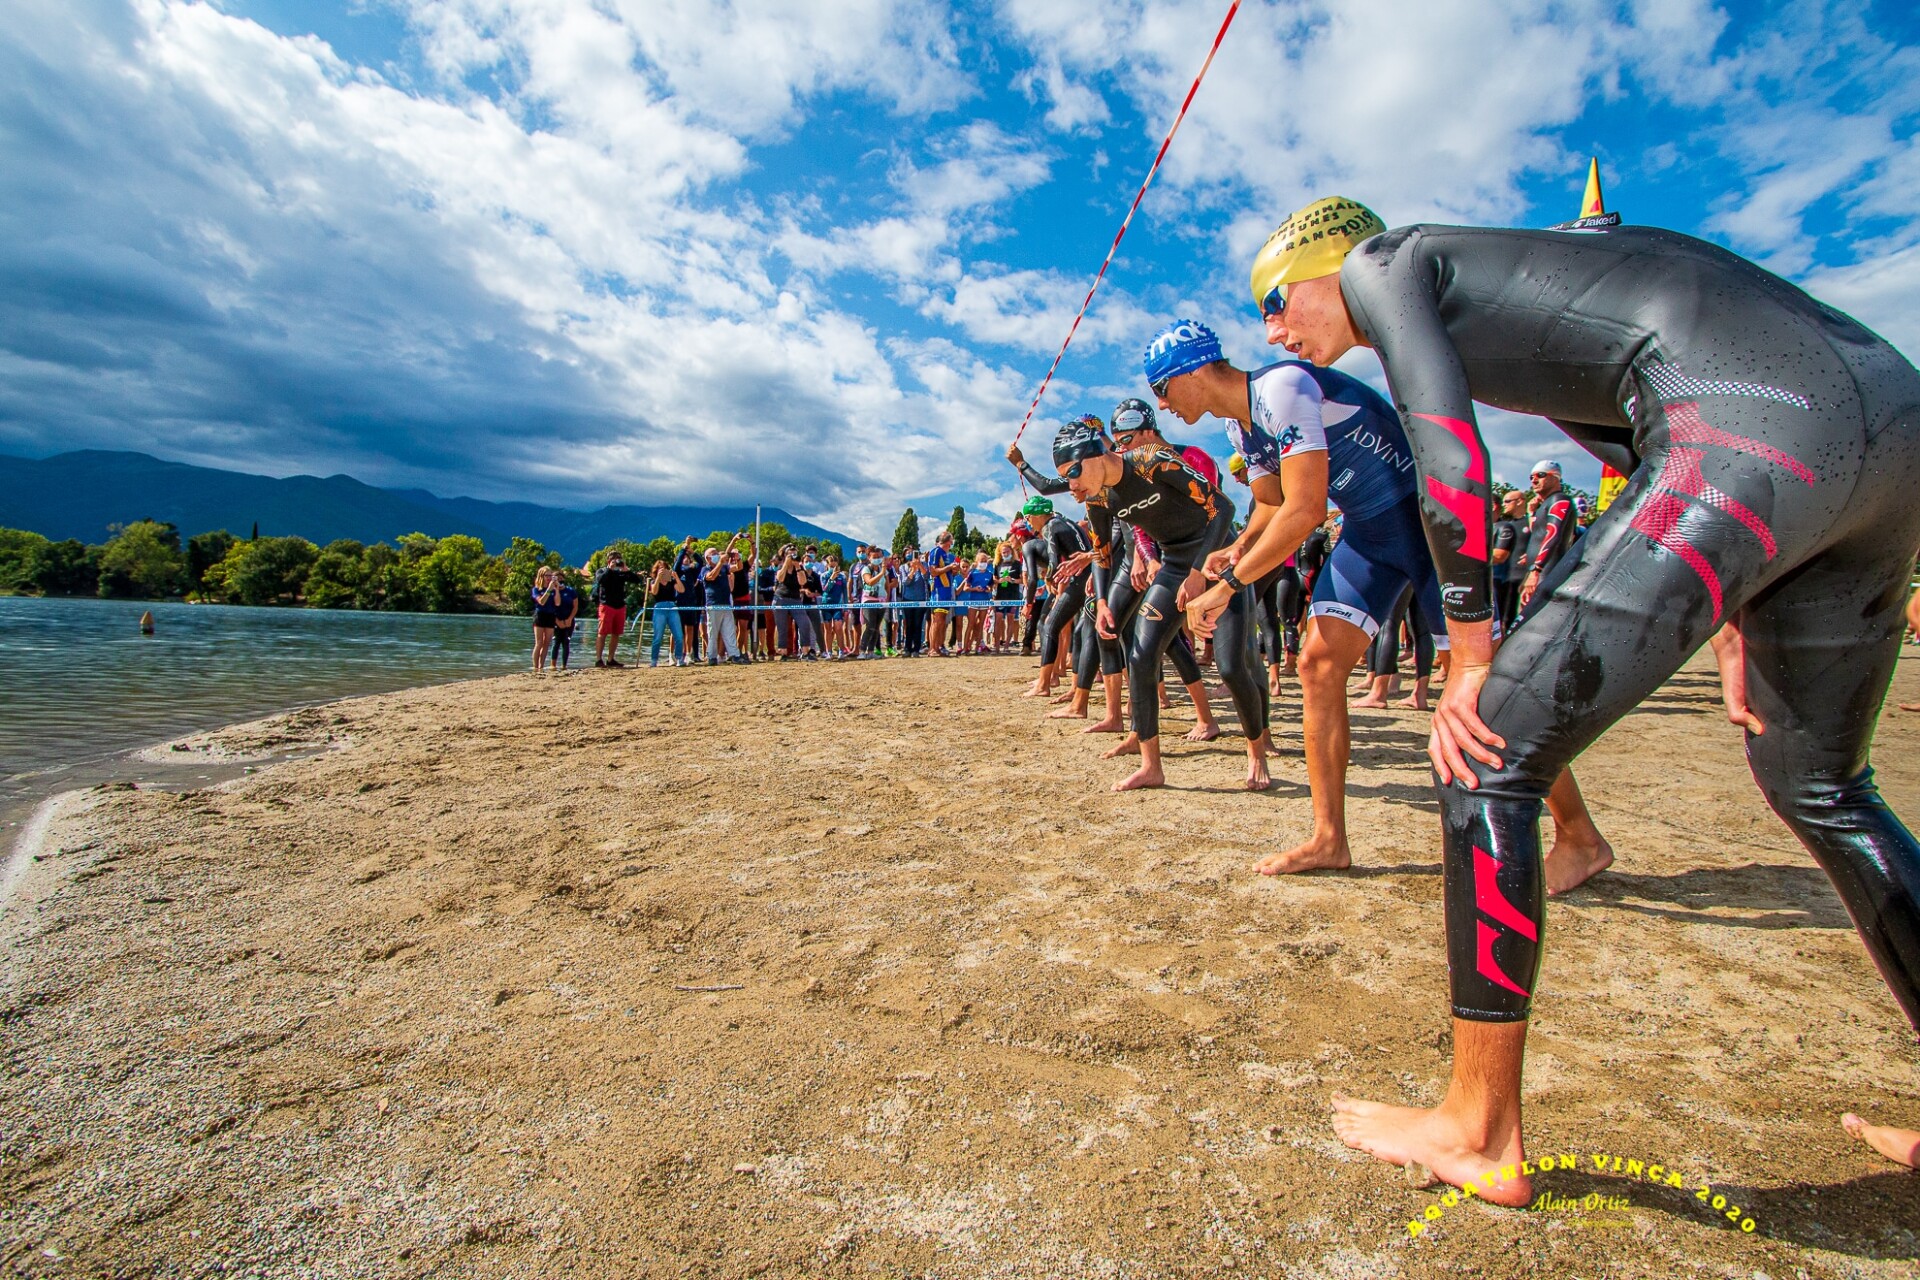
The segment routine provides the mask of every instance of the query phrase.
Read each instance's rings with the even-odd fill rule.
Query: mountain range
[[[239,535],[296,535],[322,545],[346,537],[371,544],[417,531],[436,537],[465,533],[480,538],[491,553],[505,549],[513,535],[533,538],[577,564],[618,537],[646,541],[739,528],[753,522],[753,507],[609,506],[590,511],[437,496],[426,491],[375,488],[345,475],[276,478],[170,462],[136,452],[83,450],[37,459],[0,455],[0,526],[34,531],[55,540],[106,541],[110,526],[148,518],[173,523],[184,537],[222,528]],[[798,537],[853,545],[856,539],[801,520],[778,507],[762,508],[761,520],[783,524]]]

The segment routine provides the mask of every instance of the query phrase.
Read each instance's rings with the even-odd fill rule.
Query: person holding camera
[[[709,641],[708,665],[719,665],[722,658],[731,663],[743,663],[747,661],[741,654],[733,625],[732,608],[736,575],[739,571],[736,549],[740,536],[736,533],[723,551],[708,549],[707,566],[702,575],[706,600],[706,618]]]
[[[705,601],[703,573],[706,566],[697,550],[695,537],[688,534],[676,555],[672,569],[681,584],[675,601],[686,645],[686,656],[691,663],[701,661],[703,613]]]
[[[817,656],[818,640],[803,595],[808,572],[795,547],[789,544],[780,549],[776,557],[773,601],[781,660],[798,657],[810,660]]]
[[[640,582],[642,576],[628,569],[620,552],[616,550],[609,554],[605,564],[593,578],[592,597],[597,607],[596,656],[594,665],[598,668],[624,666],[617,659],[617,649],[627,624],[627,593],[630,585]],[[565,630],[570,642],[572,623],[567,623]]]
[[[649,585],[649,593],[653,599],[651,614],[653,625],[652,643],[649,666],[657,668],[663,639],[671,634],[673,666],[687,666],[684,634],[677,603],[682,591],[682,583],[670,563],[663,559],[654,564]],[[636,637],[636,663],[638,641]]]

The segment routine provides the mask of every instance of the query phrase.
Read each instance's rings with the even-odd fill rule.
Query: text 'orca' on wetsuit
[[[1175,453],[1165,449],[1139,449],[1118,456],[1122,471],[1116,483],[1086,504],[1094,542],[1095,590],[1105,597],[1113,581],[1117,522],[1128,522],[1159,544],[1161,567],[1140,601],[1127,665],[1131,728],[1143,739],[1158,737],[1158,686],[1163,656],[1182,623],[1176,600],[1181,585],[1209,553],[1232,542],[1234,505],[1207,478]],[[1257,738],[1266,730],[1266,685],[1253,677],[1247,592],[1242,590],[1222,616],[1215,634],[1215,658],[1248,738]]]

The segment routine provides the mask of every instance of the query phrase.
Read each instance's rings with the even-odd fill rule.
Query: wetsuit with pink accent
[[[1488,556],[1492,478],[1472,402],[1548,417],[1580,445],[1630,475],[1626,490],[1543,578],[1544,602],[1498,651],[1478,702],[1481,719],[1506,741],[1500,768],[1473,764],[1480,788],[1441,787],[1449,964],[1455,1016],[1488,1022],[1525,1019],[1539,966],[1544,896],[1537,822],[1545,794],[1562,767],[1667,679],[1727,621],[1746,641],[1748,703],[1767,728],[1745,742],[1752,770],[1768,801],[1827,872],[1906,1017],[1920,1028],[1920,845],[1880,798],[1868,762],[1869,743],[1900,647],[1908,580],[1920,542],[1920,507],[1910,490],[1920,466],[1920,374],[1891,346],[1855,321],[1725,249],[1674,232],[1637,227],[1561,232],[1416,226],[1383,233],[1357,247],[1341,269],[1341,289],[1357,328],[1378,352],[1418,464],[1423,518],[1451,620],[1488,620],[1494,611]]]

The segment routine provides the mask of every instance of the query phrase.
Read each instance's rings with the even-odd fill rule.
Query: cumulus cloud
[[[409,32],[405,57],[372,70],[326,45],[187,0],[21,0],[1,33],[0,449],[123,447],[270,472],[346,470],[370,481],[555,503],[767,501],[872,537],[886,532],[904,501],[965,491],[996,512],[1016,493],[999,454],[1085,295],[1091,275],[1221,16],[1218,0],[1065,0],[958,16],[941,0],[390,0]],[[1727,198],[1702,211],[1705,226],[1916,350],[1920,61],[1853,11],[1814,2],[1736,25],[1708,2],[1393,3],[1364,13],[1315,3],[1245,9],[1040,414],[1042,421],[1135,393],[1137,343],[1171,314],[1200,314],[1257,359],[1242,265],[1282,211],[1329,189],[1371,200],[1389,219],[1528,220],[1528,185],[1573,167],[1565,131],[1596,103],[1644,97],[1684,123],[1666,151],[1675,174],[1704,152],[1727,166]],[[1496,466],[1518,472],[1555,445],[1550,425],[1495,416]]]

